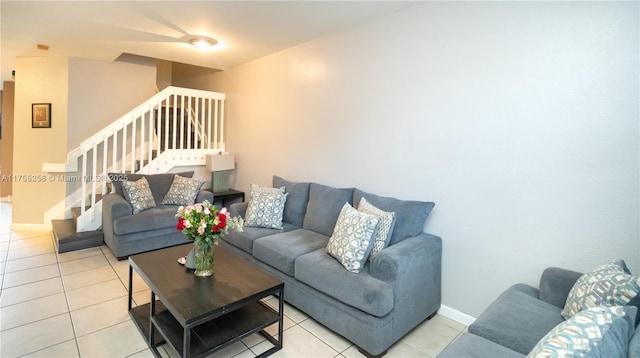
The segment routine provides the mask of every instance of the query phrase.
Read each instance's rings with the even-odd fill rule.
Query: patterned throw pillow
[[[623,260],[601,265],[589,272],[582,275],[576,282],[570,291],[564,308],[560,314],[566,319],[583,310],[597,306],[610,306],[619,305],[621,306],[630,304],[638,306],[638,294],[640,291],[640,277],[629,275]]]
[[[390,240],[395,222],[395,212],[387,212],[380,209],[371,204],[363,197],[358,205],[358,210],[365,213],[377,216],[379,219],[378,229],[374,238],[374,243],[369,258],[373,257],[387,246]]]
[[[126,181],[122,182],[123,191],[127,200],[131,205],[133,209],[133,214],[136,214],[142,211],[156,206],[154,199],[146,178],[142,178],[136,181]]]
[[[205,182],[202,180],[187,178],[176,175],[167,193],[162,200],[162,205],[178,205],[185,206],[194,204],[198,193]]]
[[[541,339],[527,356],[527,358],[572,357],[599,357],[603,358],[616,357],[627,357],[628,343],[634,332],[635,318],[638,308],[629,306],[599,306],[581,311],[566,321],[562,322]]]
[[[376,216],[361,212],[353,208],[349,203],[345,203],[339,215],[332,235],[326,247],[327,253],[335,258],[342,264],[344,268],[351,272],[357,273],[361,272],[372,248],[373,241],[379,220]]]
[[[282,229],[282,221],[285,203],[288,193],[284,193],[285,188],[263,188],[251,183],[251,196],[245,217],[245,226],[250,226],[279,229]]]

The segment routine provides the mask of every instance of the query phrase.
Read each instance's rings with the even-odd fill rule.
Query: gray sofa
[[[423,232],[425,221],[434,204],[429,202],[407,201],[377,196],[354,188],[335,188],[315,183],[295,183],[273,176],[273,188],[284,187],[287,194],[282,230],[257,227],[245,227],[243,232],[232,232],[220,240],[221,244],[285,282],[284,299],[322,324],[341,335],[359,347],[360,351],[369,356],[382,355],[394,343],[419,324],[436,313],[441,304],[441,262],[442,244],[440,238]],[[360,273],[349,272],[335,259],[327,254],[326,247],[342,207],[347,202],[356,207],[363,196],[369,202],[382,210],[396,213],[396,220],[389,246],[375,255]],[[237,203],[230,206],[231,215],[245,216],[248,203]]]
[[[565,321],[561,314],[570,291],[582,274],[578,272],[552,267],[546,269],[542,274],[538,288],[523,284],[515,284],[500,295],[468,328],[468,332],[464,333],[439,354],[438,358],[483,358],[488,357],[521,358],[531,353],[538,342],[557,326]],[[628,353],[622,355],[612,352],[607,345],[601,343],[597,350],[591,351],[588,357],[603,357],[612,358],[617,356],[627,358],[640,357],[640,333],[636,333],[629,341]],[[563,355],[568,357],[573,355]]]
[[[125,199],[121,182],[117,180],[112,180],[114,191],[102,197],[102,218],[104,238],[104,242],[118,259],[125,259],[130,255],[190,242],[182,232],[176,230],[177,218],[175,217],[179,205],[162,205],[162,200],[172,184],[174,176],[178,175],[191,178],[193,171],[189,172],[148,175],[134,174],[126,174],[126,180],[136,181],[145,176],[149,184],[156,206],[133,215],[132,205]],[[201,189],[196,198],[196,202],[207,200],[213,203],[213,192]],[[123,175],[110,175],[115,179]]]

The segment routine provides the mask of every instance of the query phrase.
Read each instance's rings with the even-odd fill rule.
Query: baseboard
[[[441,305],[438,313],[448,318],[465,325],[468,326],[475,321],[475,317],[469,315],[445,305]]]
[[[11,224],[10,229],[12,230],[21,231],[19,230],[26,231],[50,231],[51,229],[51,225],[39,224]]]

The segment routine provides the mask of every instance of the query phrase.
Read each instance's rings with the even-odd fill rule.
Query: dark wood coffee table
[[[267,356],[281,349],[283,336],[283,295],[284,283],[220,246],[215,246],[214,251],[215,260],[213,277],[196,277],[191,270],[177,263],[178,258],[186,255],[191,250],[191,243],[136,255],[129,257],[129,313],[148,343],[154,354],[159,357],[158,346],[167,343],[174,348],[181,357],[197,357],[207,355],[223,348],[247,336],[258,332],[265,336],[274,346],[259,356]],[[133,276],[133,269],[138,273],[151,290],[151,298],[150,303],[132,308]],[[279,310],[277,311],[259,300],[274,294],[279,298]],[[271,336],[263,329],[277,323],[279,332],[277,338]]]

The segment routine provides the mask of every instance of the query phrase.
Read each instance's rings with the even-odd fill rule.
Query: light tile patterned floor
[[[60,254],[56,254],[50,231],[10,231],[11,204],[0,201],[0,357],[152,357],[153,355],[127,313],[128,261],[117,261],[107,247],[101,247]],[[285,305],[284,348],[272,356],[281,357],[362,357],[356,347],[292,306]],[[412,331],[388,351],[387,357],[434,357],[464,330],[464,326],[438,314]],[[271,344],[261,336],[253,335],[212,355],[214,357],[254,357],[270,348]],[[148,303],[149,291],[139,277],[135,277],[133,296],[136,304]],[[177,357],[171,349],[162,347],[161,354],[166,357]]]

